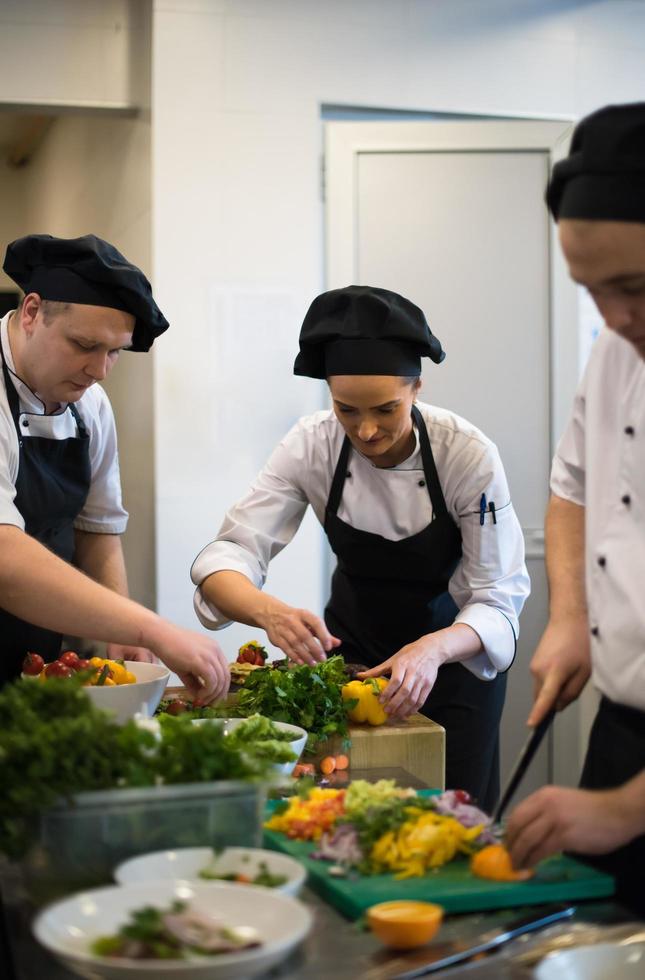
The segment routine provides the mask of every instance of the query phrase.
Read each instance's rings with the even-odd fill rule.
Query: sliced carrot
[[[349,768],[349,758],[345,755],[342,754],[335,757],[336,765],[336,770],[345,770]]]
[[[319,766],[320,770],[323,774],[328,775],[332,773],[336,768],[336,761],[335,757],[331,756],[327,756],[322,759]]]
[[[315,766],[311,763],[298,763],[294,768],[293,772],[293,776],[297,778],[305,776],[315,776]]]

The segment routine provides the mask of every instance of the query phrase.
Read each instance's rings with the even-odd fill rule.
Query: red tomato
[[[457,802],[463,804],[470,804],[472,801],[471,795],[467,791],[460,789],[455,790],[455,798]]]
[[[28,652],[24,660],[22,666],[22,672],[26,674],[34,676],[40,674],[44,666],[44,660],[38,653]]]
[[[80,671],[81,670],[94,669],[89,659],[79,658],[78,663],[76,670]]]
[[[79,669],[79,665],[81,661],[77,653],[73,651],[65,651],[58,659],[59,662],[69,667],[75,671]]]
[[[74,672],[69,666],[59,661],[55,661],[45,666],[45,673],[46,677],[59,677],[68,678],[72,676]]]

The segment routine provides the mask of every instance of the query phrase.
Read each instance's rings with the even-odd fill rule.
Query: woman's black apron
[[[425,480],[433,509],[432,523],[413,536],[396,541],[352,527],[337,517],[345,480],[352,478],[348,466],[352,443],[345,437],[331,486],[325,517],[325,532],[338,561],[324,618],[331,633],[343,641],[338,651],[348,662],[359,662],[373,668],[407,644],[453,623],[458,608],[447,590],[448,583],[462,556],[461,533],[449,514],[441,488],[424,420],[415,405],[411,412],[418,431]],[[458,662],[441,666],[433,690],[420,711],[446,728],[446,787],[467,789],[484,809],[492,809],[499,794],[499,724],[505,696],[506,676],[499,673],[494,681],[482,681]]]
[[[25,522],[25,532],[67,562],[71,562],[74,555],[74,521],[83,508],[90,488],[91,476],[88,432],[76,408],[71,403],[68,407],[75,419],[77,436],[59,440],[37,437],[22,437],[29,429],[30,415],[20,412],[19,399],[2,354],[0,344],[0,357],[9,406],[18,437],[19,449],[19,468],[16,483],[15,504]],[[0,609],[0,687],[20,674],[22,662],[27,652],[38,652],[48,663],[58,657],[61,644],[60,634],[35,626]],[[34,606],[38,605],[38,595],[33,595]]]

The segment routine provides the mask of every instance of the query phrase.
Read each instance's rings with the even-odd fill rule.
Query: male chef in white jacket
[[[581,790],[545,786],[519,805],[508,820],[508,842],[517,867],[529,866],[562,848],[580,854],[616,876],[618,896],[637,908],[645,909],[645,513],[645,102],[606,107],[583,119],[575,130],[568,158],[555,165],[546,200],[558,226],[560,241],[572,278],[587,288],[607,324],[594,345],[570,418],[553,463],[546,533],[551,619],[531,664],[537,698],[527,723],[535,726],[552,706],[561,709],[579,695],[589,677],[601,696],[581,779]]]
[[[38,652],[47,662],[58,658],[63,633],[114,643],[109,653],[129,659],[151,659],[150,650],[179,675],[194,696],[207,703],[226,693],[229,682],[228,665],[218,645],[203,635],[177,627],[127,598],[127,584],[120,537],[129,516],[122,506],[114,421],[108,398],[99,384],[113,367],[123,349],[146,352],[169,324],[154,301],[148,279],[110,244],[92,235],[70,240],[32,234],[9,244],[3,270],[25,291],[23,302],[0,322],[0,685],[18,676],[26,652]]]

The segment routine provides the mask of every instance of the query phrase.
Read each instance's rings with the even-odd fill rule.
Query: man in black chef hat
[[[92,235],[69,240],[33,234],[8,245],[3,269],[26,293],[17,310],[6,315],[0,324],[0,554],[0,685],[18,676],[27,652],[35,652],[50,662],[59,656],[62,633],[108,642],[111,656],[149,660],[154,653],[180,676],[193,695],[208,703],[227,692],[229,673],[220,647],[200,634],[180,629],[129,599],[120,537],[128,518],[122,506],[114,421],[107,395],[97,383],[105,379],[123,350],[147,351],[169,325],[154,300],[148,279],[110,244]]]
[[[645,569],[645,157],[645,102],[605,107],[582,120],[574,132],[569,157],[556,165],[547,191],[547,203],[559,226],[560,242],[573,279],[587,288],[607,324],[594,345],[569,423],[554,458],[546,533],[550,597],[550,621],[532,662],[536,699],[528,724],[535,726],[552,706],[559,710],[578,696],[590,677],[601,698],[593,726],[579,790],[545,787],[518,806],[509,820],[508,837],[514,862],[525,867],[564,847],[583,855],[616,876],[619,897],[645,911],[642,870],[645,865]]]

